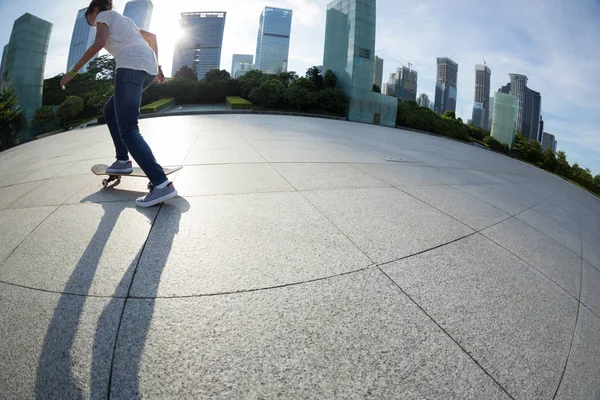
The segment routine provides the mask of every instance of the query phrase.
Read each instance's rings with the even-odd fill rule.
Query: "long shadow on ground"
[[[68,293],[88,293],[91,286],[103,252],[120,214],[127,208],[136,207],[130,203],[120,202],[116,203],[102,203],[104,213],[94,234],[63,290],[46,333],[36,373],[36,399],[66,399],[101,398],[106,399],[109,395],[109,380],[120,321],[128,299],[122,297],[124,293],[128,293],[143,251],[141,247],[116,288],[115,293],[104,308],[93,332],[87,333],[81,323],[86,307],[87,296]],[[165,265],[172,246],[174,236],[178,230],[181,213],[171,212],[172,217],[163,222],[169,233],[160,244],[164,255],[161,260],[157,260],[161,272]],[[127,362],[128,381],[137,388],[139,362],[143,348],[142,344],[136,354],[131,354]],[[153,313],[149,312],[143,319],[136,336],[145,342],[151,322]],[[91,370],[87,372],[86,353],[87,344],[91,345],[90,333],[94,336],[92,351]],[[157,278],[157,282],[148,283],[153,297],[157,292],[159,283]],[[159,207],[168,207],[174,211],[181,208],[166,204]],[[190,205],[185,202],[188,207],[182,207],[184,213]]]

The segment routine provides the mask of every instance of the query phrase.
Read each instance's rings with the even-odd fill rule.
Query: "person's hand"
[[[63,76],[60,83],[60,86],[62,90],[66,90],[66,89],[65,85],[70,81],[74,78],[73,77],[70,73],[67,73],[63,75]]]
[[[166,81],[166,79],[162,71],[162,69],[160,66],[159,69],[158,73],[155,78],[155,81],[159,84],[164,84]]]

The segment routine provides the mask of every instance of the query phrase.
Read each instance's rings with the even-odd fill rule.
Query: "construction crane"
[[[482,53],[482,58],[484,63],[484,67],[486,65],[486,61]]]

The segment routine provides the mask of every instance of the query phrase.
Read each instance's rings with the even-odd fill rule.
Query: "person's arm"
[[[65,87],[65,84],[69,82],[75,75],[71,73],[71,71],[76,72],[82,68],[87,62],[105,46],[108,36],[108,26],[103,23],[98,23],[96,27],[96,36],[95,41],[75,65],[68,73],[64,75],[61,81],[61,87],[64,91]]]
[[[155,34],[144,30],[140,30],[140,33],[154,52],[158,61],[158,49],[157,38]],[[161,83],[165,83],[165,78],[160,64],[158,68],[158,73],[156,77],[157,82]]]

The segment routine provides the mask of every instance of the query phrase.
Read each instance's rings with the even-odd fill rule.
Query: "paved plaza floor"
[[[173,178],[180,196],[152,209],[137,209],[133,201],[144,193],[147,180],[125,177],[117,187],[104,189],[89,167],[97,163],[112,163],[114,152],[106,125],[76,130],[21,145],[0,154],[0,399],[138,399],[332,399],[597,399],[600,394],[600,200],[557,177],[500,154],[436,136],[348,122],[296,117],[243,115],[204,115],[144,119],[139,124],[161,165],[185,165]]]

